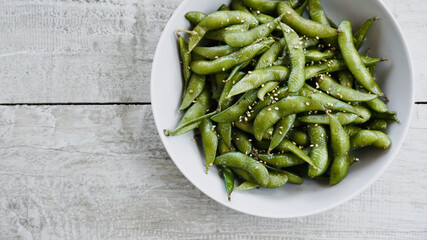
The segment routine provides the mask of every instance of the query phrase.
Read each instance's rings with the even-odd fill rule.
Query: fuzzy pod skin
[[[212,166],[215,159],[218,146],[218,137],[213,124],[212,123],[209,119],[204,119],[201,123],[199,127],[201,133],[203,149],[204,149],[206,164],[206,174],[211,166]]]
[[[185,14],[185,17],[191,24],[196,25],[200,23],[207,15],[207,14],[201,12],[193,11],[192,11]]]
[[[224,36],[224,41],[229,45],[233,47],[244,47],[249,45],[259,39],[264,38],[270,35],[271,33],[276,27],[278,23],[279,19],[277,19],[264,24],[258,26],[248,31],[244,31],[229,33],[225,33]]]
[[[258,10],[263,13],[270,14],[275,13],[278,5],[281,1],[275,0],[241,0],[244,4],[250,8]]]
[[[195,129],[196,128],[200,125],[201,121],[196,122],[186,126],[189,122],[193,121],[193,120],[203,116],[208,110],[211,104],[211,96],[207,88],[206,87],[203,91],[196,100],[196,101],[185,113],[178,125],[176,129],[172,131],[166,130],[164,130],[166,136],[176,136],[181,135]]]
[[[193,72],[203,75],[207,75],[222,71],[226,71],[253,58],[253,57],[262,53],[275,41],[273,40],[266,40],[259,43],[253,44],[241,49],[238,51],[211,61],[205,60],[193,61],[191,64],[191,68]]]
[[[352,30],[351,22],[347,20],[340,23],[339,28],[338,28],[341,32],[338,37],[338,41],[344,61],[346,62],[347,66],[354,76],[357,82],[361,84],[365,88],[371,92],[376,94],[380,96],[384,96],[380,88],[375,81],[369,71],[364,65],[361,59],[357,50],[354,45]]]
[[[226,55],[230,54],[239,50],[239,48],[235,48],[227,45],[220,45],[222,46],[204,47],[200,46],[196,46],[193,50],[193,53],[196,53],[205,58],[209,59],[213,59],[225,56]]]
[[[193,102],[193,100],[197,98],[202,92],[205,86],[206,81],[206,77],[202,75],[194,74],[191,77],[189,82],[184,93],[184,95],[182,103],[180,107],[180,110],[184,110],[188,108]]]
[[[278,12],[280,15],[284,14],[282,21],[291,27],[297,32],[302,35],[305,35],[311,37],[328,38],[333,37],[337,35],[337,30],[331,27],[323,25],[313,21],[304,18],[291,7],[288,2],[281,2],[278,6]]]
[[[312,161],[308,155],[302,150],[293,143],[290,141],[286,139],[284,139],[279,145],[277,148],[277,150],[282,151],[295,153],[294,154],[306,162],[311,166],[315,168],[317,168]]]
[[[262,137],[267,129],[271,127],[278,121],[283,117],[293,114],[317,110],[324,110],[324,107],[319,104],[311,98],[296,96],[288,97],[284,99],[280,100],[274,104],[268,106],[261,111],[255,119],[254,124],[254,133],[255,137],[258,141],[262,140]]]
[[[310,140],[311,144],[313,147],[309,155],[313,162],[317,167],[317,169],[309,166],[308,172],[308,176],[312,177],[317,177],[323,175],[326,171],[330,163],[329,159],[328,140],[328,135],[327,131],[325,127],[320,125],[308,125],[308,133]]]
[[[330,77],[326,75],[322,75],[321,77],[317,79],[318,84],[321,90],[325,92],[329,92],[329,95],[333,96],[344,101],[353,102],[364,102],[372,100],[377,98],[377,96],[373,94],[369,94],[358,91],[346,86],[341,85],[335,81],[335,80]]]
[[[360,28],[354,33],[354,44],[356,49],[360,49],[364,42],[365,42],[367,35],[368,32],[372,25],[378,18],[379,17],[373,17],[375,18],[371,18],[364,22]]]
[[[214,40],[218,41],[225,42],[225,38],[226,34],[236,33],[240,33],[245,32],[249,30],[249,24],[245,23],[243,24],[233,25],[216,30],[212,31],[206,33],[204,37],[207,39]]]
[[[237,120],[240,116],[246,112],[248,108],[257,98],[257,92],[256,90],[252,90],[247,92],[234,104],[216,115],[214,115],[211,119],[216,122],[231,122]]]
[[[238,150],[246,155],[247,155],[252,152],[252,144],[247,134],[239,130],[235,130],[234,133],[232,140],[235,146],[236,146]]]
[[[284,153],[282,154],[257,154],[257,157],[261,160],[272,166],[277,167],[284,168],[298,165],[306,163],[305,162],[305,161],[296,155],[292,153]]]
[[[380,131],[374,130],[362,130],[352,136],[350,141],[351,143],[351,148],[352,150],[369,146],[373,146],[377,148],[381,148],[386,149],[390,148],[391,144],[391,141],[387,134],[384,133]]]
[[[280,85],[280,82],[276,81],[272,81],[265,84],[264,87],[262,87],[258,90],[257,95],[259,100],[263,101],[265,97],[265,95],[269,93],[275,89]]]
[[[231,106],[235,101],[235,97],[227,98],[228,95],[233,86],[241,80],[245,75],[243,72],[238,72],[235,74],[229,79],[227,81],[224,86],[223,90],[219,98],[218,103],[220,107],[220,110],[223,110]],[[230,76],[232,74],[231,72]]]
[[[214,162],[217,165],[223,165],[238,168],[245,171],[249,173],[252,178],[259,184],[264,187],[268,185],[269,180],[269,176],[268,171],[265,166],[252,158],[241,153],[235,152],[230,152],[232,153],[227,153],[217,157]]]
[[[335,72],[342,70],[347,69],[347,67],[346,62],[342,59],[331,59],[326,62],[321,62],[321,63],[308,66],[305,69],[305,79],[307,80],[312,78],[320,74],[328,72],[330,73]],[[387,58],[378,58],[363,56],[359,56],[363,64],[363,65],[368,66],[387,60]]]
[[[282,30],[284,37],[286,41],[286,46],[288,50],[289,54],[291,69],[288,82],[288,88],[290,92],[298,92],[303,86],[305,82],[305,55],[303,46],[299,36],[295,31],[285,24],[281,23],[280,26]]]
[[[286,116],[279,120],[275,127],[268,151],[271,151],[277,147],[282,141],[286,136],[294,124],[296,119],[296,114],[293,114]]]
[[[282,81],[286,80],[290,70],[286,67],[280,66],[273,66],[271,67],[265,68],[252,71],[252,72],[247,74],[244,78],[234,85],[230,91],[228,98],[248,91],[257,88],[263,84],[272,81]]]
[[[251,14],[246,12],[236,11],[217,11],[207,16],[201,20],[193,30],[193,35],[192,33],[189,39],[189,51],[191,52],[192,50],[199,42],[204,36],[206,32],[217,29],[233,25],[245,23],[247,22],[251,28],[257,27],[258,23],[257,19]]]
[[[342,181],[344,179],[348,172],[350,166],[353,161],[354,157],[353,157],[349,155],[342,155],[340,156],[335,156],[332,163],[331,167],[329,184],[331,185],[335,185]]]
[[[298,118],[299,121],[304,123],[315,124],[329,125],[330,123],[328,115],[324,114],[322,115],[306,115]],[[341,124],[342,125],[346,125],[350,124],[354,122],[358,116],[356,114],[350,113],[336,112],[338,113],[331,114],[336,117]]]

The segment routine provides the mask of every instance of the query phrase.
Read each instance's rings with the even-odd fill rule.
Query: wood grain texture
[[[426,170],[425,158],[427,150],[424,146],[427,139],[427,128],[424,123],[427,116],[427,107],[418,105],[408,137],[401,151],[388,170],[373,186],[351,201],[330,211],[310,217],[287,220],[258,218],[233,211],[215,202],[200,192],[185,179],[169,158],[155,130],[150,106],[19,106],[15,107],[0,107],[0,225],[0,239],[209,239],[409,239],[427,239],[427,183],[424,179]]]
[[[152,59],[160,35],[169,18],[182,0],[144,0],[98,1],[81,0],[75,1],[65,1],[1,0],[0,5],[0,83],[3,89],[0,99],[0,103],[37,103],[60,102],[150,102],[149,85]],[[410,1],[384,0],[399,22],[411,49],[417,82],[416,101],[427,101],[427,76],[424,70],[424,54],[427,50],[426,42],[427,2],[422,0]]]

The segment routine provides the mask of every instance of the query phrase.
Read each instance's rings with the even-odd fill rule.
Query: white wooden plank
[[[150,102],[149,87],[151,65],[156,45],[162,31],[170,16],[182,0],[137,0],[115,1],[62,1],[2,0],[0,4],[0,82],[1,86],[0,103],[77,102]],[[427,101],[427,78],[424,72],[424,53],[427,52],[426,40],[427,2],[420,0],[412,1],[384,0],[398,20],[406,36],[412,53],[415,70],[415,78],[417,82],[416,101]]]
[[[427,239],[427,183],[425,179],[427,150],[424,145],[427,140],[427,128],[424,121],[427,117],[427,106],[418,105],[411,128],[402,149],[388,170],[373,186],[351,201],[333,210],[310,217],[286,220],[267,219],[250,216],[233,211],[213,201],[199,191],[186,180],[168,157],[155,130],[150,106],[28,106],[0,107],[0,239],[18,238],[29,239],[175,239],[179,238],[194,239]]]

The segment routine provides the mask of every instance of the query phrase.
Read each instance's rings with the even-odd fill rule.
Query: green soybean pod
[[[372,94],[369,94],[358,91],[346,86],[341,85],[335,81],[335,80],[330,77],[326,75],[321,75],[321,77],[317,79],[318,84],[321,90],[325,91],[326,92],[330,95],[343,100],[343,101],[354,102],[366,102],[374,99],[378,97],[377,96]]]
[[[298,184],[303,184],[303,179],[299,176],[294,173],[280,169],[279,169],[266,165],[266,168],[271,172],[269,173],[274,172],[285,174],[288,178],[288,182]]]
[[[382,119],[375,119],[368,122],[367,127],[368,130],[386,130],[387,128],[387,121],[386,121]]]
[[[275,103],[263,109],[257,116],[254,121],[254,133],[256,140],[260,141],[266,130],[274,125],[278,121],[283,117],[292,114],[311,111],[320,110],[324,110],[324,107],[312,99],[310,98],[298,96],[293,96],[282,99]]]
[[[281,40],[274,42],[269,49],[264,53],[261,56],[257,62],[255,69],[260,69],[265,68],[270,66],[270,68],[284,50],[286,43],[284,38],[279,39]]]
[[[235,168],[238,168],[248,172],[255,181],[262,186],[267,186],[269,180],[269,176],[268,171],[265,166],[252,158],[241,153],[235,152],[230,152],[232,153],[227,153],[219,156],[215,159],[214,163],[217,165],[224,165]]]
[[[341,85],[351,88],[353,88],[354,84],[354,79],[350,71],[348,70],[342,70],[337,72],[338,78]]]
[[[187,108],[192,104],[193,100],[197,98],[202,92],[205,86],[206,81],[205,76],[199,75],[194,73],[191,77],[186,90],[184,93],[184,95],[182,103],[179,109],[183,110]]]
[[[378,20],[378,17],[374,17],[369,19],[364,23],[362,25],[354,34],[354,44],[356,49],[360,49],[361,45],[362,46],[366,39],[367,35],[368,32],[374,22],[374,21]]]
[[[316,124],[329,125],[329,119],[328,115],[324,114],[320,114],[322,115],[307,115],[299,117],[298,120],[301,122],[311,124]],[[352,113],[336,112],[338,113],[330,114],[335,116],[341,124],[342,125],[346,125],[350,124],[354,122],[358,116],[358,115]]]
[[[285,153],[281,154],[257,154],[256,156],[261,160],[269,165],[276,167],[283,168],[299,165],[305,163],[305,161],[296,155],[292,153]]]
[[[219,107],[220,105],[220,110],[222,110],[227,108],[231,106],[234,101],[235,97],[227,98],[231,89],[234,85],[242,79],[245,75],[243,72],[237,72],[232,78],[228,80],[227,79],[220,97],[218,101]]]
[[[323,51],[315,50],[305,50],[305,60],[306,62],[311,61],[320,61],[325,59],[329,59],[333,57],[334,57],[335,53],[331,50],[328,49],[328,50],[321,52]]]
[[[257,96],[257,92],[256,90],[252,90],[247,92],[234,104],[223,111],[213,116],[211,119],[216,122],[231,122],[237,119],[243,114],[247,111],[248,107],[256,100]]]
[[[247,121],[237,121],[237,120],[233,122],[235,127],[236,127],[241,130],[247,133],[249,133],[253,135],[253,122],[251,121],[245,122]],[[270,127],[272,128],[267,129],[267,131],[266,132],[262,138],[264,139],[268,139],[271,137],[270,132],[273,133],[274,128]],[[269,147],[265,148],[268,149],[268,148]]]
[[[391,145],[391,141],[387,134],[384,133],[380,131],[372,130],[361,130],[352,136],[350,141],[351,143],[351,148],[352,150],[369,146],[371,145],[375,147],[380,148],[386,149],[390,147]]]
[[[249,24],[245,23],[243,24],[234,25],[218,29],[218,30],[211,31],[206,33],[204,37],[207,39],[214,40],[218,41],[225,42],[225,35],[229,33],[239,33],[244,32],[249,30]]]
[[[197,46],[193,49],[193,53],[195,53],[199,54],[199,55],[209,59],[215,59],[230,54],[239,50],[239,48],[235,48],[227,45],[219,45],[221,46],[205,47]]]
[[[362,130],[362,128],[358,126],[354,125],[346,125],[348,126],[343,126],[344,129],[349,136],[350,137],[354,136],[356,134],[360,131]]]
[[[208,15],[201,12],[193,11],[185,14],[185,18],[189,21],[190,21],[191,24],[196,25],[204,19],[204,18]]]
[[[269,181],[266,187],[267,188],[279,188],[286,184],[288,181],[288,177],[286,174],[280,173],[270,172],[269,175]]]
[[[301,5],[295,8],[295,12],[299,14],[299,15],[303,15],[303,14],[307,8],[308,4],[308,0],[304,0],[306,1],[303,1]]]
[[[204,119],[201,123],[199,127],[201,133],[204,152],[205,153],[206,167],[206,173],[207,173],[210,167],[211,166],[212,166],[215,159],[216,154],[218,145],[218,139],[217,134],[212,123],[209,119]]]
[[[357,110],[359,114],[355,121],[352,123],[358,124],[362,124],[367,122],[371,119],[372,115],[372,113],[367,108],[360,106],[354,106]]]
[[[373,112],[373,117],[377,119],[381,119],[388,120],[397,121],[395,122],[400,123],[400,121],[397,117],[397,116],[395,112],[393,112],[387,111],[389,112],[381,112],[383,113],[377,112]]]
[[[210,14],[200,21],[197,25],[193,30],[189,39],[189,51],[191,52],[194,48],[204,36],[206,32],[217,29],[225,27],[232,25],[245,23],[247,22],[251,28],[258,26],[258,22],[252,14],[244,12],[238,11],[218,11]]]
[[[237,151],[232,144],[228,145],[225,142],[221,137],[218,142],[218,147],[217,151],[218,155],[220,155],[231,152],[235,152]]]
[[[298,92],[304,86],[305,80],[305,59],[304,50],[301,42],[297,33],[292,29],[288,26],[284,24],[280,24],[284,37],[286,41],[286,45],[289,52],[289,57],[291,64],[291,69],[288,82],[288,90],[291,92]]]
[[[329,115],[330,120],[330,124],[331,146],[334,156],[331,168],[329,185],[334,185],[340,182],[346,175],[348,171],[348,168],[350,164],[348,155],[350,150],[350,139],[348,135],[336,117]]]
[[[243,3],[250,8],[258,10],[263,13],[268,13],[266,14],[274,13],[276,12],[277,6],[280,2],[281,1],[273,0],[242,0]]]
[[[321,92],[317,92],[317,93],[310,94],[309,97],[319,104],[321,104],[324,108],[329,109],[335,111],[340,111],[352,113],[357,114],[358,112],[356,108],[346,103]]]
[[[191,68],[193,72],[203,75],[207,75],[222,71],[228,70],[238,65],[246,62],[251,59],[255,56],[264,52],[275,40],[266,40],[259,43],[256,43],[243,48],[236,52],[230,54],[211,61],[193,61],[191,64]]]
[[[371,92],[379,95],[380,96],[384,96],[380,88],[374,80],[372,76],[364,65],[359,55],[357,50],[354,45],[353,39],[351,22],[346,20],[339,25],[339,29],[341,32],[338,37],[338,41],[340,46],[342,55],[349,69],[352,73],[358,83]]]
[[[296,130],[290,130],[288,134],[288,139],[296,143],[297,145],[302,146],[308,146],[309,144],[309,139],[308,135],[304,132]]]
[[[280,84],[280,82],[276,81],[270,81],[272,82],[268,82],[262,86],[261,84],[261,88],[258,90],[257,95],[260,100],[264,100],[265,95],[277,88]]]
[[[238,32],[228,33],[224,34],[224,41],[229,45],[233,47],[243,47],[247,46],[251,44],[257,40],[263,38],[268,37],[271,33],[276,27],[280,19],[276,19],[274,20],[269,22],[258,26],[248,31],[242,32]]]
[[[231,199],[231,193],[232,193],[234,189],[235,175],[232,169],[228,167],[224,166],[220,166],[220,168],[222,171],[222,173],[226,190],[229,202]]]
[[[229,93],[228,97],[230,97],[246,92],[250,90],[255,89],[270,81],[282,81],[286,80],[289,73],[289,68],[282,66],[272,66],[274,67],[269,67],[252,71],[247,74],[244,78],[233,86]]]
[[[296,114],[292,114],[282,118],[276,125],[268,150],[269,152],[276,148],[282,141],[286,136],[294,124],[296,119]]]
[[[230,122],[222,122],[224,123],[219,123],[217,124],[218,128],[218,132],[221,137],[228,146],[232,145],[231,144],[232,138],[232,123]]]
[[[308,172],[308,176],[312,177],[317,177],[323,175],[326,171],[330,163],[328,148],[328,134],[325,127],[318,125],[308,125],[308,132],[311,144],[313,148],[312,149],[309,156],[317,167],[316,169],[311,166],[309,166]]]
[[[284,139],[279,145],[277,148],[280,151],[288,151],[293,153],[315,168],[317,168],[312,161],[308,155],[302,150],[293,143],[290,141],[286,139]]]
[[[320,2],[320,0],[310,0],[308,1],[309,7],[309,12],[310,18],[314,21],[323,25],[326,26],[330,27],[331,25],[327,16]],[[327,38],[323,40],[327,44],[329,44],[334,47],[338,47],[337,37],[330,37],[332,38]]]
[[[224,85],[225,87],[225,82],[229,73],[227,72],[219,72],[215,74],[216,89],[212,91],[213,93],[212,98],[216,100],[217,101],[219,101],[219,99],[223,91]]]
[[[237,129],[234,131],[234,135],[232,139],[232,140],[234,144],[240,152],[245,153],[243,154],[247,155],[252,152],[252,144],[247,134]]]
[[[336,29],[326,26],[310,20],[304,18],[291,7],[288,2],[281,2],[278,6],[278,11],[279,15],[284,14],[282,21],[291,27],[296,31],[302,35],[305,35],[311,37],[328,38],[336,36],[338,32]]]
[[[247,8],[241,0],[232,0],[231,5],[231,9],[234,10],[242,11],[250,13],[249,9]]]
[[[164,130],[165,135],[168,136],[175,136],[183,134],[188,132],[198,127],[199,126],[201,121],[198,121],[187,126],[188,121],[189,122],[190,122],[199,117],[201,117],[207,112],[210,107],[211,103],[211,97],[208,89],[205,86],[205,88],[201,94],[197,98],[195,103],[188,109],[179,123],[176,129],[172,131],[166,130]],[[185,127],[181,127],[185,125],[187,125]]]
[[[219,11],[226,11],[230,10],[228,6],[224,4],[222,4],[218,10]]]
[[[249,181],[245,181],[239,185],[236,189],[236,190],[243,191],[251,190],[255,188],[258,188],[259,186],[259,185],[253,182]]]
[[[191,55],[188,51],[188,45],[185,41],[183,37],[179,34],[177,33],[178,40],[180,52],[181,61],[182,63],[182,67],[184,78],[184,90],[187,86],[189,81],[190,81],[191,73],[190,67],[191,59]]]
[[[354,157],[349,155],[338,155],[340,156],[335,156],[333,161],[331,165],[330,175],[330,179],[329,184],[331,185],[335,185],[342,181],[344,179],[348,172],[349,168],[351,164],[354,160]]]

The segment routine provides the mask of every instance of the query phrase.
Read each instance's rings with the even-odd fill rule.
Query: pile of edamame
[[[337,26],[327,17],[319,0],[233,0],[229,6],[223,5],[214,13],[189,12],[185,16],[195,28],[191,30],[181,30],[177,32],[184,82],[184,92],[180,111],[186,111],[175,130],[165,130],[166,136],[177,136],[196,129],[196,137],[200,135],[205,156],[206,172],[215,164],[222,173],[229,200],[235,183],[239,182],[238,190],[247,190],[260,187],[278,188],[288,183],[303,184],[303,176],[320,180],[327,179],[330,185],[339,184],[347,174],[350,166],[357,161],[353,150],[369,146],[386,149],[391,146],[390,138],[383,132],[390,121],[398,121],[395,112],[391,112],[385,103],[387,99],[373,77],[377,63],[388,59],[360,55],[359,50],[366,38],[369,29],[377,18],[368,19],[354,34],[350,20],[343,21]],[[301,16],[307,10],[310,19]],[[188,34],[188,44],[182,34]]]

